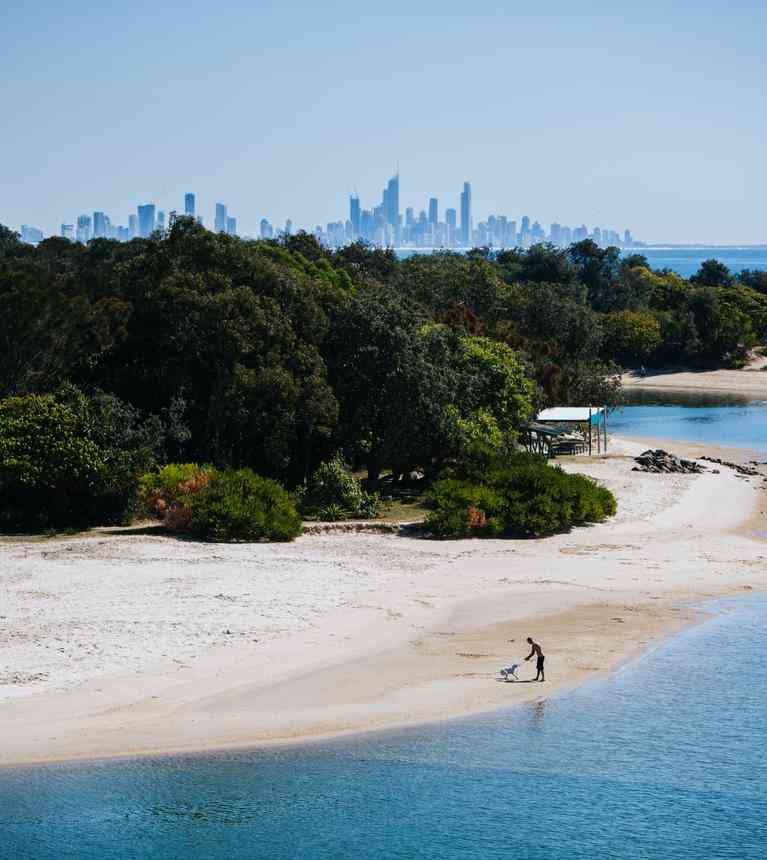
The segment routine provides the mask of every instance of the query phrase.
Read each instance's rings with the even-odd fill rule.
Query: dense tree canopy
[[[517,429],[540,405],[616,401],[620,366],[674,364],[717,366],[737,364],[767,333],[767,282],[763,273],[745,271],[736,276],[712,260],[688,281],[669,271],[652,271],[642,255],[624,256],[586,240],[563,250],[545,244],[522,250],[414,255],[407,259],[357,243],[334,252],[322,248],[310,234],[301,233],[276,241],[251,241],[209,232],[183,217],[166,234],[122,244],[102,238],[83,245],[52,237],[34,247],[20,243],[17,234],[0,226],[0,399],[49,394],[70,382],[122,417],[108,425],[142,426],[151,416],[161,459],[250,468],[294,486],[337,453],[367,470],[373,486],[383,471],[437,470],[451,456],[485,445],[497,451],[512,447]]]

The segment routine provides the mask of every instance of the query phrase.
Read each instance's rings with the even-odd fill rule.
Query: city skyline
[[[42,2],[9,6],[0,37],[9,74],[3,103],[13,132],[0,138],[0,159],[4,166],[0,221],[11,226],[34,225],[51,234],[93,205],[107,213],[132,213],[137,202],[151,201],[162,211],[183,210],[182,195],[193,187],[204,212],[221,199],[238,215],[238,232],[257,236],[262,216],[275,225],[300,216],[309,226],[338,218],[353,190],[366,200],[378,195],[381,171],[399,166],[410,187],[401,191],[400,206],[421,209],[424,196],[438,197],[446,208],[461,208],[455,194],[464,176],[471,179],[474,211],[532,213],[542,222],[617,224],[625,220],[646,242],[733,244],[767,243],[763,204],[767,191],[763,159],[767,115],[759,109],[767,67],[762,35],[767,25],[767,6],[749,2],[650,4],[641,14],[622,0],[580,8],[555,0],[544,9],[479,7],[467,15],[464,3],[428,0],[414,8],[397,0],[363,15],[347,0],[331,5],[296,3],[188,2],[182,16],[174,6],[104,3],[94,8]],[[731,62],[721,45],[737,45],[737,62]]]
[[[289,217],[283,225],[276,225],[262,215],[256,234],[243,234],[245,238],[268,239],[302,230],[312,234],[327,247],[339,247],[359,239],[377,247],[437,249],[464,249],[480,246],[500,248],[524,247],[543,242],[564,246],[589,237],[601,245],[632,247],[640,245],[627,227],[621,231],[601,225],[571,227],[552,220],[547,228],[526,214],[516,217],[500,213],[489,213],[482,219],[475,216],[472,200],[472,185],[468,180],[463,182],[458,198],[458,207],[443,207],[444,220],[440,219],[441,198],[428,194],[416,216],[415,206],[406,206],[403,213],[400,201],[400,175],[398,170],[386,183],[381,192],[380,203],[364,208],[358,193],[349,194],[347,217],[312,226],[304,223],[295,224]],[[214,203],[212,224],[207,224],[197,205],[197,193],[188,191],[183,194],[183,209],[165,210],[150,202],[138,204],[135,212],[128,214],[127,225],[112,222],[110,215],[102,210],[79,214],[72,222],[62,221],[56,235],[84,243],[96,238],[105,238],[120,241],[149,237],[156,231],[164,232],[181,215],[193,218],[215,232],[238,235],[238,221],[223,202]],[[40,227],[24,224],[19,229],[22,240],[34,244],[42,240],[46,234]]]

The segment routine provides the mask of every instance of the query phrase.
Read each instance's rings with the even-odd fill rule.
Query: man
[[[535,655],[537,655],[537,664],[536,662],[537,672],[535,679],[535,681],[545,681],[544,665],[545,657],[542,651],[540,644],[536,643],[531,637],[527,637],[527,641],[531,648],[531,653],[524,659],[528,661]]]

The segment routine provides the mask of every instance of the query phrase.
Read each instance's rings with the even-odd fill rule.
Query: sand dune
[[[187,750],[276,742],[410,723],[481,711],[541,697],[605,671],[669,631],[695,619],[694,600],[749,588],[762,589],[767,581],[767,541],[755,535],[765,503],[762,478],[741,478],[725,468],[719,475],[649,475],[630,471],[641,444],[622,440],[608,459],[572,459],[565,468],[588,473],[612,488],[619,500],[619,513],[611,522],[542,540],[437,542],[383,534],[308,535],[289,545],[211,545],[140,534],[101,533],[63,540],[0,542],[0,763]],[[498,682],[498,667],[524,656],[526,635],[536,635],[547,652],[547,684]],[[532,678],[534,670],[525,665],[521,677]]]

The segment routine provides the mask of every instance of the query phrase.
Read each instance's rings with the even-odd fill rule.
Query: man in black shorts
[[[535,654],[537,657],[537,661],[536,665],[537,671],[535,681],[545,681],[544,665],[545,657],[542,651],[540,644],[536,643],[530,636],[527,640],[531,647],[531,652],[524,660],[529,661]]]

